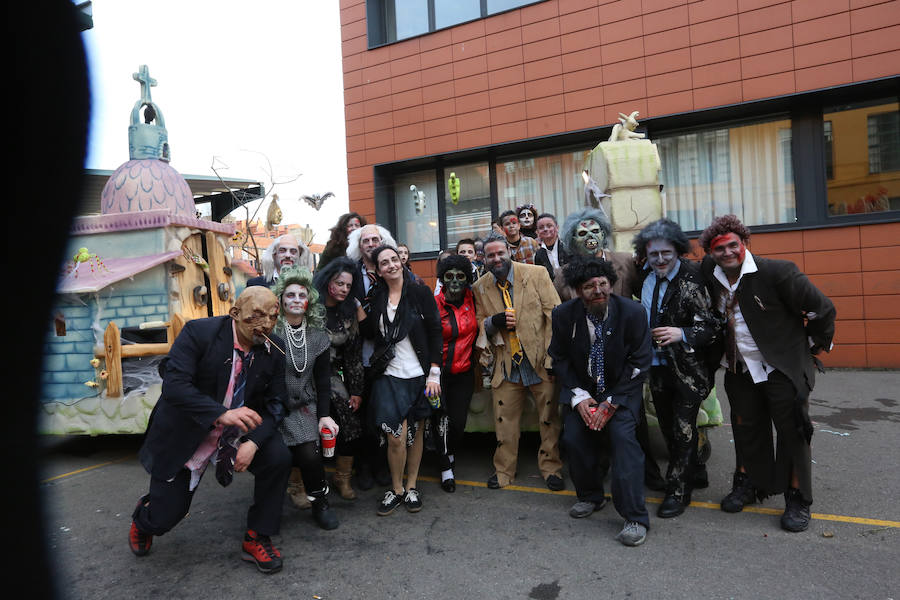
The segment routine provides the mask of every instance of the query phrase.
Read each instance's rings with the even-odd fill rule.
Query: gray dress
[[[288,413],[279,426],[285,445],[290,446],[319,440],[318,419],[323,416],[329,416],[330,391],[330,357],[329,353],[330,341],[328,334],[322,329],[308,328],[306,334],[306,357],[304,369],[303,349],[294,348],[287,332],[279,326],[278,332],[285,341],[286,365],[285,374],[288,397],[287,403]]]

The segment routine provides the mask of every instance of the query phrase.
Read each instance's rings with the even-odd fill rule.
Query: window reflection
[[[561,221],[568,214],[582,207],[584,203],[584,182],[581,176],[585,158],[590,150],[577,150],[563,153],[537,157],[497,162],[497,183],[499,212],[514,210],[524,204],[533,204],[540,213],[552,213]]]
[[[445,207],[447,234],[447,247],[454,247],[457,241],[466,238],[484,237],[490,230],[491,215],[489,169],[488,162],[444,168]],[[452,200],[450,180],[451,175],[455,175],[459,183],[459,198],[456,204]]]
[[[480,0],[434,0],[435,16],[435,27],[438,29],[477,19],[481,17],[481,11]]]
[[[831,216],[900,210],[900,115],[897,101],[878,100],[869,102],[827,108],[824,113],[826,153],[831,152],[831,172],[826,172],[828,212]]]
[[[398,243],[406,243],[412,253],[419,252],[434,251],[439,249],[440,241],[437,202],[437,193],[436,176],[434,170],[399,175],[395,178],[393,186],[397,222],[396,239]],[[416,190],[425,194],[425,208],[421,213],[417,213],[414,192],[409,188],[416,185]]]

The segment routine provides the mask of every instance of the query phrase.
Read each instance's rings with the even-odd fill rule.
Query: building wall
[[[374,165],[611,125],[621,112],[640,111],[641,120],[895,76],[900,72],[900,1],[868,0],[618,0],[551,0],[368,51],[365,0],[340,0],[350,209],[375,220]],[[839,316],[835,351],[825,360],[829,366],[900,367],[900,267],[896,252],[900,223],[754,234],[752,250],[761,255],[792,259],[836,302]],[[433,260],[414,264],[415,271],[433,282]]]

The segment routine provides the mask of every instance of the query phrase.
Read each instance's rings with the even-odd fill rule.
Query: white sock
[[[442,471],[441,476],[441,481],[445,481],[454,478],[454,474],[452,469],[450,469]]]
[[[454,455],[451,454],[447,456],[447,457],[451,464],[455,463],[455,459]]]

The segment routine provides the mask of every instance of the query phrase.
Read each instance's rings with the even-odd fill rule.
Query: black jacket
[[[232,319],[229,315],[188,321],[173,344],[167,361],[161,395],[151,415],[145,439],[139,453],[140,462],[153,477],[168,480],[177,474],[212,429],[216,419],[227,410],[223,404],[232,367],[233,341]],[[277,433],[277,425],[284,413],[285,387],[285,358],[274,348],[266,350],[265,346],[254,346],[252,363],[244,366],[248,369],[247,385],[244,397],[246,406],[256,411],[262,417],[263,423],[244,437],[261,447],[270,436]],[[271,339],[283,349],[285,344],[278,336],[270,335]]]
[[[553,308],[552,325],[553,333],[548,352],[553,360],[553,371],[562,387],[559,399],[561,403],[570,403],[573,388],[581,388],[594,396],[596,401],[603,401],[610,395],[614,404],[626,407],[639,419],[640,404],[642,400],[642,389],[651,365],[652,357],[646,313],[639,303],[610,294],[608,317],[602,326],[605,337],[604,363],[606,391],[599,397],[595,397],[595,383],[588,370],[588,362],[591,345],[584,302],[576,297]]]

